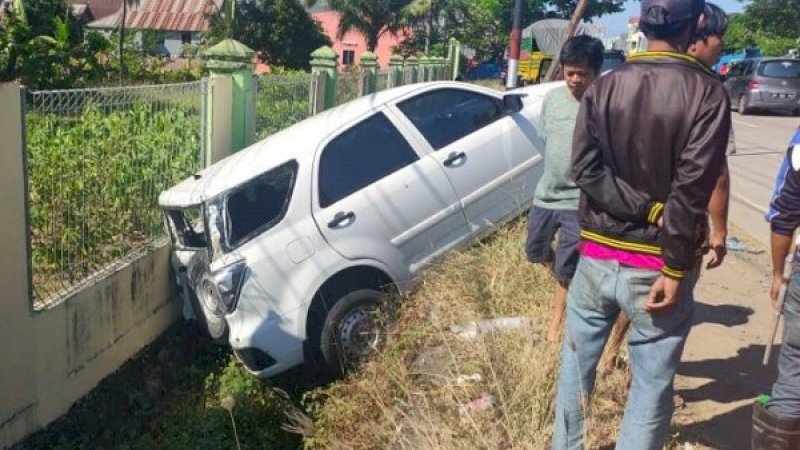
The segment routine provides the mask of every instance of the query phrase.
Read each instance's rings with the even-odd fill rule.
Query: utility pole
[[[513,18],[512,29],[510,37],[508,65],[507,72],[506,89],[512,89],[517,87],[519,60],[521,41],[521,30],[522,4],[523,0],[516,0],[513,13]]]
[[[574,11],[570,21],[564,33],[564,41],[565,41],[574,35],[578,25],[588,5],[589,0],[579,0]],[[554,73],[560,64],[558,53],[553,57],[553,61],[547,73],[546,80],[552,81]]]
[[[122,18],[120,23],[119,42],[119,47],[120,81],[120,85],[124,80],[124,52],[125,30],[125,24],[127,17],[127,8],[128,0],[122,0]]]

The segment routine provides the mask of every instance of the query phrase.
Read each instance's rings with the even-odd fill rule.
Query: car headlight
[[[212,273],[213,286],[213,290],[207,290],[208,294],[213,294],[219,301],[219,305],[225,313],[230,313],[236,308],[241,291],[248,271],[246,261],[240,260],[220,268]],[[206,285],[202,288],[206,291]]]

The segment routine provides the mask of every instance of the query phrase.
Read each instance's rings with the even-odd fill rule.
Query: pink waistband
[[[603,260],[615,260],[624,265],[635,268],[660,271],[664,265],[662,258],[659,256],[642,254],[611,248],[595,242],[584,240],[580,243],[579,251],[583,256]]]

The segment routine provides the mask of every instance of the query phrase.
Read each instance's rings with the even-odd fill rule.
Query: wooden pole
[[[564,33],[564,39],[565,41],[574,35],[582,17],[588,4],[589,0],[579,0],[578,4],[577,4],[570,21]],[[549,68],[546,78],[547,81],[552,81],[556,70],[560,64],[559,55],[553,55],[553,62]]]

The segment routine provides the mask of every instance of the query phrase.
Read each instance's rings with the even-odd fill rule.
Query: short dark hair
[[[640,22],[640,29],[648,39],[666,40],[676,38],[688,29],[693,29],[697,21],[697,17],[691,19],[659,25],[652,24],[644,22]]]
[[[704,10],[704,21],[702,25],[698,27],[694,34],[693,41],[704,40],[711,36],[717,36],[721,38],[725,34],[728,23],[728,18],[726,13],[718,5],[711,3],[706,3]]]
[[[604,45],[599,39],[585,35],[580,35],[569,38],[562,47],[559,56],[559,61],[562,66],[566,64],[588,64],[598,74],[603,64],[603,59]]]

